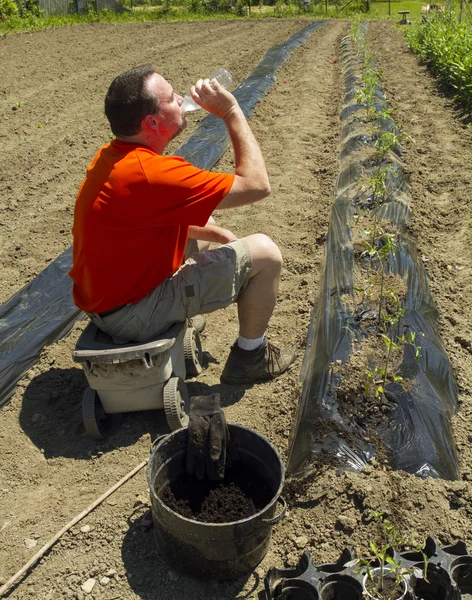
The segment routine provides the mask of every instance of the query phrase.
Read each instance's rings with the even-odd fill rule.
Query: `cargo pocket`
[[[191,317],[201,313],[207,313],[227,306],[236,300],[236,295],[234,281],[234,261],[230,256],[217,261],[202,265],[194,265],[195,274],[191,281],[182,281],[182,292],[186,308],[187,317]]]

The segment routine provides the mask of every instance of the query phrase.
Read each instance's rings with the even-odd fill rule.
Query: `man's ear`
[[[151,129],[156,132],[159,128],[159,123],[158,119],[154,116],[150,115],[147,115],[143,120],[143,124],[146,128]]]

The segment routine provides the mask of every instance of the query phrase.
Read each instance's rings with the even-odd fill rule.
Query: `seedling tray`
[[[281,569],[272,566],[264,579],[266,600],[360,600],[364,598],[363,581],[366,574],[366,569],[355,564],[355,557],[351,548],[346,548],[335,563],[312,564],[311,553],[305,551],[301,556],[298,565],[293,568]],[[392,548],[393,559],[410,573],[406,575],[407,589],[406,599],[439,600],[461,600],[465,594],[472,594],[472,558],[462,540],[450,545],[440,547],[434,537],[429,536],[422,552],[428,557],[426,579],[416,577],[413,571],[413,566],[423,573],[425,564],[423,553],[416,551],[399,552]],[[372,567],[379,566],[373,562]]]

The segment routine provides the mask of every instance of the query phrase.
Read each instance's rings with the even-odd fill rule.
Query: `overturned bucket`
[[[286,506],[281,494],[284,483],[284,468],[277,450],[266,438],[243,426],[228,424],[231,440],[237,445],[241,462],[254,470],[271,492],[271,500],[255,514],[242,520],[223,523],[211,523],[198,521],[184,517],[167,506],[162,500],[162,493],[184,473],[188,435],[186,428],[171,433],[158,443],[152,452],[148,463],[147,479],[150,490],[155,539],[160,553],[172,568],[189,575],[214,579],[229,579],[252,570],[260,562],[267,552],[273,525],[285,516]],[[278,501],[282,506],[276,515]]]

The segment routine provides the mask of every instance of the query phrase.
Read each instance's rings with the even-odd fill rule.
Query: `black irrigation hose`
[[[438,313],[429,289],[427,274],[406,229],[410,212],[410,196],[400,159],[401,149],[397,144],[385,159],[389,166],[386,186],[388,191],[384,203],[379,206],[375,204],[370,187],[359,185],[379,167],[366,157],[365,148],[375,148],[375,139],[371,126],[362,119],[366,106],[357,103],[356,94],[361,85],[364,62],[359,58],[357,45],[349,35],[342,42],[345,89],[345,107],[340,115],[343,122],[340,157],[341,169],[337,184],[337,194],[331,210],[318,303],[313,314],[302,373],[303,389],[295,421],[291,432],[287,473],[294,477],[302,477],[314,470],[316,462],[335,461],[344,469],[360,470],[375,453],[362,423],[338,404],[338,393],[343,370],[352,353],[364,337],[362,306],[356,306],[354,277],[360,255],[353,246],[352,229],[356,215],[377,213],[377,221],[389,221],[400,233],[396,246],[388,259],[387,272],[400,275],[406,285],[405,312],[396,325],[396,335],[403,331],[414,332],[421,350],[418,360],[412,345],[405,345],[399,373],[407,385],[390,382],[384,386],[389,408],[387,423],[380,421],[374,436],[381,439],[394,469],[402,469],[417,475],[454,479],[458,477],[457,455],[450,420],[457,407],[457,390],[451,367],[439,334]],[[375,117],[382,131],[396,131],[394,124],[382,109],[388,106],[378,84],[375,89]]]
[[[29,368],[36,363],[43,347],[57,341],[69,332],[74,322],[84,314],[73,304],[71,292],[73,284],[67,274],[71,267],[72,253],[70,247],[35,278],[0,307],[0,407],[4,405],[13,394],[18,381]],[[274,83],[276,73],[294,49],[304,43],[312,32],[324,25],[324,21],[315,21],[295,33],[285,41],[271,48],[245,81],[233,92],[247,117],[252,113],[254,108]],[[223,154],[229,142],[226,128],[220,119],[209,115],[176,153],[201,168],[211,169]]]

